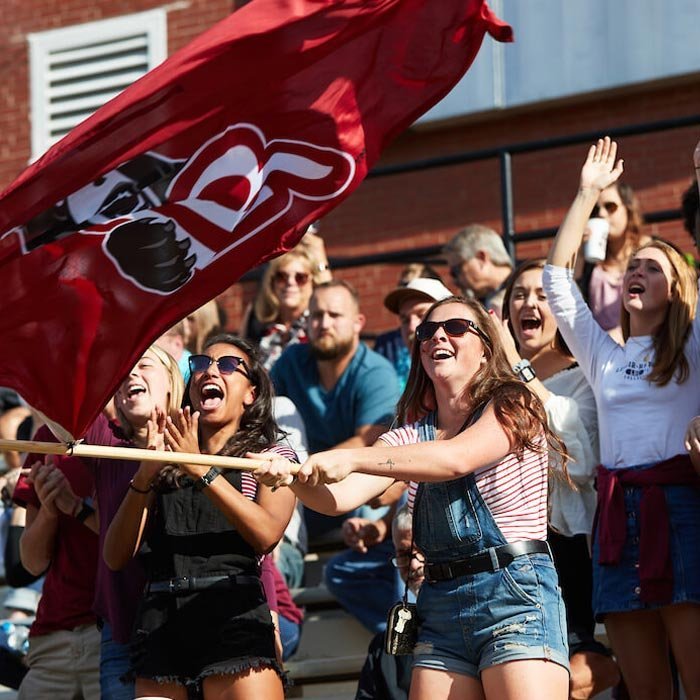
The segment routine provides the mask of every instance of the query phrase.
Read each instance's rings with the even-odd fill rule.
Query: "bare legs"
[[[247,700],[251,698],[263,698],[267,700],[284,700],[282,683],[276,672],[270,668],[253,668],[239,674],[209,676],[203,680],[204,700]],[[187,700],[187,693],[185,687],[176,683],[160,683],[147,679],[139,678],[136,682],[136,697],[147,696],[163,697],[172,700]]]
[[[606,614],[605,623],[611,644],[615,653],[631,697],[635,700],[669,700],[672,696],[672,681],[669,660],[669,647],[673,650],[683,687],[689,700],[700,700],[700,665],[697,660],[697,647],[700,636],[700,605],[685,603],[669,606],[656,610]]]
[[[553,662],[541,660],[523,660],[498,664],[484,670],[480,679],[460,674],[421,668],[414,669],[411,685],[410,700],[531,700],[536,697],[540,700],[567,700],[569,693],[569,674],[565,668]]]

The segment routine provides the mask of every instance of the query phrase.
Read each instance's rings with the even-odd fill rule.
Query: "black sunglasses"
[[[479,336],[483,342],[490,346],[490,340],[486,334],[472,321],[467,319],[454,318],[442,321],[425,321],[418,325],[415,332],[416,339],[421,342],[432,338],[437,330],[442,326],[449,337],[459,337],[463,336],[468,332],[472,332]]]
[[[190,370],[192,374],[201,373],[205,371],[215,362],[221,375],[229,375],[235,372],[239,372],[249,379],[250,377],[248,369],[244,359],[237,356],[225,356],[215,359],[203,354],[190,356],[188,361]]]
[[[592,213],[595,215],[599,214],[601,208],[604,208],[609,215],[614,214],[618,209],[620,205],[615,202],[609,201],[601,204],[596,204],[593,209]]]

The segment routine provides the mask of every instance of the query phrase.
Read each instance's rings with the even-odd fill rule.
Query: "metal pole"
[[[510,151],[500,151],[499,158],[501,181],[501,207],[503,230],[503,241],[512,261],[515,261],[515,233],[513,211],[512,177],[511,156]]]

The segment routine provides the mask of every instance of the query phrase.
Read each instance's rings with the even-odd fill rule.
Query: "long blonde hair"
[[[671,298],[667,312],[662,324],[653,336],[653,343],[655,355],[653,367],[648,379],[659,386],[664,386],[675,377],[678,383],[682,383],[689,378],[689,364],[685,354],[685,344],[690,332],[692,322],[695,317],[698,294],[697,289],[697,276],[680,253],[672,246],[660,240],[654,240],[638,249],[636,253],[647,248],[659,249],[666,257],[670,264],[672,272],[672,279],[670,283]],[[621,328],[625,342],[630,334],[630,314],[622,304],[621,315]]]
[[[174,419],[182,403],[184,392],[184,383],[182,374],[177,363],[171,355],[156,345],[151,345],[143,354],[149,353],[156,357],[164,367],[168,375],[169,381],[169,388],[166,407],[166,410],[169,416]],[[128,419],[119,406],[119,402],[115,402],[115,411],[122,430],[127,437],[130,439],[133,433],[133,428]]]
[[[309,253],[303,248],[297,248],[271,261],[265,270],[260,288],[254,303],[254,313],[257,320],[264,324],[275,322],[279,315],[279,300],[274,290],[274,279],[277,271],[292,260],[298,260],[302,262],[314,282],[313,275],[318,266]]]

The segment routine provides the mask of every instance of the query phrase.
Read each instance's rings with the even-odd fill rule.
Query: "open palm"
[[[606,136],[604,139],[599,139],[597,143],[591,146],[581,172],[580,185],[582,189],[592,188],[602,190],[608,187],[618,180],[623,171],[623,160],[615,161],[617,152],[617,143]]]

